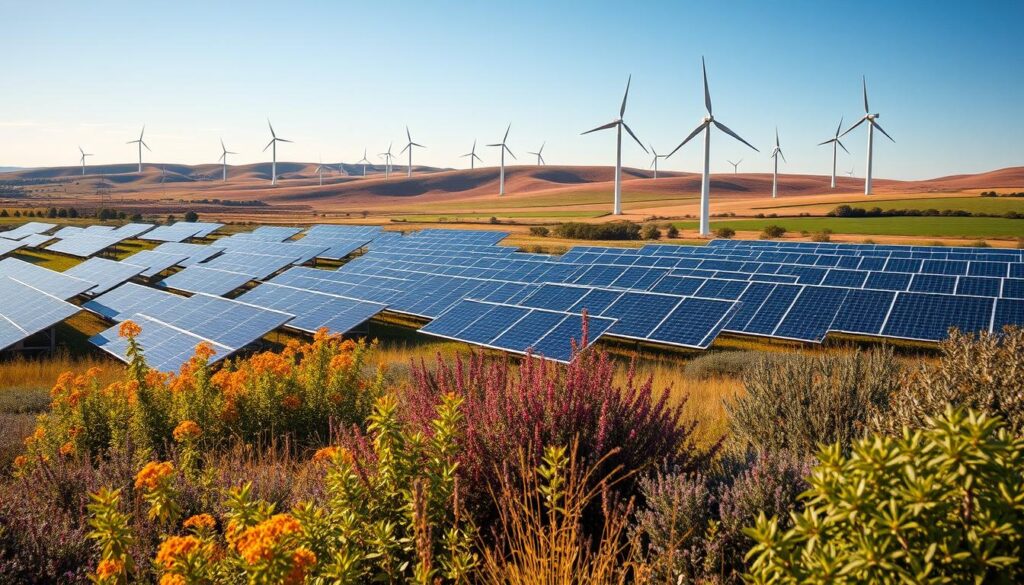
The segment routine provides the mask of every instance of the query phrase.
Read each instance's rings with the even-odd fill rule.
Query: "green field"
[[[738,231],[760,231],[769,225],[782,226],[790,232],[818,232],[829,229],[838,234],[983,238],[1024,237],[1024,220],[1017,219],[965,217],[880,217],[858,218],[806,217],[784,218],[711,220],[711,229],[728,227]],[[675,222],[678,228],[691,230],[698,228],[698,222],[694,221]]]
[[[851,206],[866,209],[877,207],[883,210],[898,209],[909,209],[962,210],[974,213],[1003,214],[1012,211],[1024,214],[1024,198],[994,197],[976,197],[925,198],[919,199],[883,199],[863,198],[859,200],[844,203]],[[828,211],[834,208],[837,204],[800,204],[796,205],[765,206],[752,208],[759,210],[770,210],[782,213],[791,211],[795,213],[802,212]]]
[[[564,209],[575,206],[596,205],[607,205],[610,209],[613,199],[611,188],[606,190],[584,191],[574,191],[566,193],[552,192],[534,196],[525,196],[501,200],[489,200],[485,203],[471,200],[430,205],[448,210],[455,210],[476,213],[484,206],[490,209],[520,208],[551,208]],[[699,194],[637,192],[624,190],[622,197],[624,204],[636,208],[658,206],[671,202],[685,202],[699,199]]]

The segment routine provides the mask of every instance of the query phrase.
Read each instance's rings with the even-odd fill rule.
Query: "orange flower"
[[[69,455],[74,452],[74,445],[72,442],[68,441],[61,446],[59,450],[60,454],[65,456]]]
[[[338,451],[338,448],[334,446],[327,446],[316,451],[312,459],[313,462],[318,463],[327,462],[333,460]]]
[[[125,320],[120,326],[118,332],[119,337],[130,339],[133,339],[139,335],[142,331],[140,326],[130,320]]]
[[[248,563],[253,564],[272,558],[276,547],[280,543],[281,537],[300,531],[302,527],[295,518],[288,514],[276,514],[270,518],[244,531],[235,542],[236,549],[239,553]]]
[[[96,576],[101,580],[119,576],[123,574],[124,566],[123,562],[115,559],[106,559],[100,561],[96,570]]]
[[[147,386],[151,388],[159,387],[164,385],[167,379],[167,376],[159,371],[150,369],[146,374],[144,379]]]
[[[17,468],[21,468],[25,466],[28,462],[28,458],[24,455],[20,455],[14,458],[13,465]]]
[[[215,528],[216,522],[212,515],[204,513],[188,517],[183,523],[183,527],[188,528],[192,528],[207,529],[211,530]]]
[[[180,442],[197,438],[201,435],[202,431],[198,424],[190,420],[184,420],[176,426],[172,434],[175,441]]]
[[[282,401],[282,406],[287,409],[292,410],[298,409],[301,405],[301,399],[297,395],[293,394],[288,394]]]
[[[208,362],[210,358],[215,355],[215,351],[210,343],[202,340],[195,348],[195,358],[202,362]]]
[[[182,575],[170,573],[165,573],[161,578],[158,585],[187,585],[187,581]]]
[[[162,462],[150,461],[139,472],[136,477],[135,486],[136,490],[142,488],[148,490],[156,489],[159,484],[172,474],[174,469],[172,463],[168,461]]]
[[[350,353],[342,353],[336,355],[331,359],[330,366],[332,370],[343,370],[349,368],[354,361]]]
[[[285,377],[291,374],[291,365],[282,355],[272,352],[263,352],[252,357],[249,361],[249,363],[253,371],[258,374],[265,373],[270,373],[280,377]]]
[[[33,434],[25,438],[24,443],[25,441],[26,446],[30,446],[35,443],[42,440],[45,436],[45,427],[39,426],[34,430]]]
[[[93,379],[99,376],[102,373],[103,369],[97,366],[93,366],[87,370],[85,376],[88,378]]]
[[[73,426],[75,427],[70,427],[68,431],[68,435],[73,439],[77,437],[81,432],[82,431],[81,427]]]
[[[285,579],[285,583],[289,585],[297,585],[303,583],[307,572],[312,567],[317,563],[317,557],[313,552],[305,548],[300,547],[295,550],[292,555],[292,567]]]
[[[202,543],[197,537],[189,535],[190,536],[172,536],[167,538],[160,546],[155,559],[156,563],[165,569],[169,569],[173,568],[177,560],[183,559],[200,550]]]

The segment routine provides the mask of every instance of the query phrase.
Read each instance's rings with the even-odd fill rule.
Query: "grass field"
[[[1024,198],[996,197],[976,197],[925,198],[903,199],[863,198],[845,204],[866,209],[877,207],[884,210],[897,209],[911,209],[962,210],[974,213],[1003,214],[1012,211],[1024,214]],[[823,214],[833,209],[837,204],[786,204],[784,205],[766,205],[753,207],[753,209],[783,213],[792,213],[808,212],[814,214]]]
[[[553,192],[538,193],[537,195],[523,194],[515,198],[503,199],[490,199],[485,203],[478,201],[455,201],[436,204],[436,206],[452,213],[468,211],[472,212],[479,211],[482,206],[493,209],[555,208],[562,209],[568,207],[602,205],[608,206],[612,201],[612,194],[610,190],[574,191],[568,194]],[[624,190],[622,194],[623,202],[632,207],[644,207],[647,202],[654,206],[661,206],[675,202],[684,203],[699,199],[699,194],[669,193],[671,194]]]
[[[496,211],[488,213],[467,213],[455,212],[447,214],[413,214],[394,216],[391,221],[418,222],[448,222],[471,221],[486,221],[492,217],[503,219],[547,219],[560,220],[570,218],[594,218],[604,216],[608,212],[579,210],[550,210],[546,211]]]
[[[712,230],[726,226],[737,231],[760,231],[769,225],[782,226],[790,232],[818,232],[829,229],[838,234],[937,237],[990,238],[1024,238],[1024,220],[999,218],[953,217],[881,217],[859,218],[803,217],[782,218],[710,220]],[[685,230],[698,229],[698,222],[694,221],[675,222],[676,227]]]

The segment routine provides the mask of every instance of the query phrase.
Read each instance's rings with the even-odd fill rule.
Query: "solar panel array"
[[[95,286],[86,292],[93,295],[101,294],[139,275],[145,268],[132,264],[99,258],[90,258],[64,271],[64,275],[75,277],[87,281],[95,283]]]
[[[270,309],[280,310],[295,315],[295,318],[287,323],[288,327],[307,332],[314,333],[324,327],[331,333],[343,334],[350,331],[386,309],[386,305],[323,292],[304,289],[273,283],[264,283],[238,297],[238,301]]]
[[[13,258],[0,260],[0,277],[5,276],[62,300],[71,299],[95,287],[97,283],[58,272]],[[8,298],[1,297],[7,304]]]
[[[9,240],[0,238],[0,256],[3,256],[22,248],[26,245],[22,240]]]
[[[156,276],[163,272],[188,260],[189,255],[180,253],[167,253],[154,250],[142,250],[125,258],[122,262],[142,267],[141,276],[148,278]]]
[[[220,228],[224,224],[201,222],[185,222],[181,221],[173,224],[158,226],[151,230],[141,235],[140,239],[152,241],[167,242],[181,242],[193,238],[204,238]]]
[[[51,294],[8,276],[0,276],[0,299],[5,299],[0,305],[0,350],[5,349],[22,341],[41,331],[53,326],[77,313],[81,309]]]
[[[27,236],[32,235],[44,234],[50,231],[57,226],[54,224],[39,222],[29,222],[13,229],[0,232],[0,238],[15,240],[19,240]]]

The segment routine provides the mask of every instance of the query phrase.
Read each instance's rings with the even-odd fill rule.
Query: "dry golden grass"
[[[90,368],[97,367],[103,371],[99,379],[102,385],[122,377],[124,368],[120,363],[98,356],[70,357],[67,353],[59,352],[51,356],[39,358],[29,358],[17,357],[0,363],[0,393],[15,390],[49,390],[61,373],[69,371],[83,373]]]

